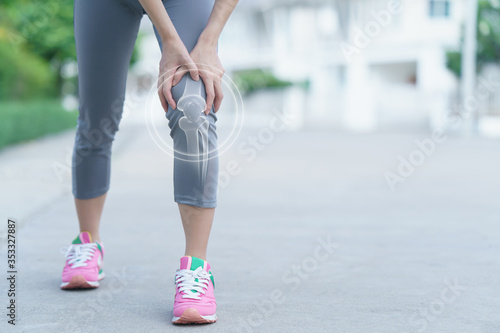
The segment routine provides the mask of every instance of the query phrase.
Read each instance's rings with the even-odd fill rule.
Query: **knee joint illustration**
[[[204,184],[207,172],[208,156],[209,149],[208,144],[208,136],[209,122],[206,118],[203,112],[205,107],[205,101],[201,94],[202,81],[193,81],[187,77],[185,88],[183,94],[177,103],[177,109],[185,114],[179,120],[179,127],[185,132],[187,145],[186,150],[183,154],[187,155],[187,160],[197,163],[198,172],[200,176],[201,184]]]

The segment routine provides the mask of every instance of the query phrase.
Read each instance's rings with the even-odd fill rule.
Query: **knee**
[[[206,96],[205,87],[203,82],[200,78],[198,81],[194,81],[187,72],[181,79],[177,85],[173,86],[171,90],[172,96],[177,104],[183,95],[196,95],[202,98],[204,104],[206,100]]]
[[[206,96],[205,87],[201,79],[199,81],[195,81],[187,74],[182,77],[182,78],[178,84],[171,89],[173,99],[174,99],[177,105],[175,110],[169,106],[166,116],[169,121],[169,126],[171,130],[171,136],[175,139],[175,135],[178,131],[180,122],[189,123],[199,123],[204,122],[203,117],[207,120],[212,128],[217,120],[213,109],[207,117],[203,112],[206,105]]]
[[[85,155],[102,152],[107,152],[111,150],[112,143],[116,132],[115,130],[101,130],[103,129],[98,127],[90,128],[86,125],[82,126],[81,127],[82,123],[79,123],[76,134],[75,139],[74,149],[81,155]]]
[[[181,79],[177,85],[173,86],[171,90],[172,96],[178,107],[174,110],[169,106],[167,117],[169,119],[182,117],[186,108],[194,112],[197,108],[201,112],[204,108],[206,101],[206,97],[205,88],[202,80],[194,81],[189,74],[185,74]]]
[[[119,124],[121,120],[124,103],[124,99],[121,98],[113,100],[101,100],[89,102],[90,101],[81,101],[79,108],[79,113],[77,131],[76,142],[77,146],[96,149],[106,147],[110,145],[114,139],[115,135],[119,128]]]

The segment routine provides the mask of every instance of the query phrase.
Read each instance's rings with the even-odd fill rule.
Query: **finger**
[[[207,95],[206,102],[206,107],[204,112],[207,116],[212,108],[212,107],[215,95],[214,92],[214,85],[212,80],[207,80],[205,81],[210,81],[205,83],[206,97]]]
[[[159,97],[162,107],[166,113],[167,111],[168,113],[168,105],[165,97],[162,90],[160,89],[158,89],[158,93]]]
[[[185,65],[187,69],[187,71],[188,69],[193,80],[198,81],[199,79],[199,72],[198,68],[194,62],[189,62]]]
[[[214,81],[214,90],[215,94],[214,103],[214,112],[217,112],[219,109],[221,105],[223,98],[224,97],[220,80],[216,81]]]
[[[178,68],[173,77],[172,84],[172,86],[174,86],[178,84],[184,75],[187,71],[187,69],[185,69],[185,66],[182,66]]]
[[[168,110],[168,105],[165,97],[162,90],[163,83],[160,83],[160,80],[162,80],[162,78],[159,78],[158,84],[157,91],[162,107],[166,113]]]
[[[173,98],[171,91],[172,85],[172,81],[173,77],[171,76],[164,81],[162,90],[164,95],[166,99],[168,104],[175,110],[176,108],[176,104]]]

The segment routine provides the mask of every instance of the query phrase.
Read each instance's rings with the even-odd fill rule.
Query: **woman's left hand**
[[[215,112],[219,110],[223,97],[221,81],[225,71],[217,54],[217,45],[209,45],[200,40],[190,54],[191,58],[196,65],[197,66],[199,75],[202,79],[205,86],[206,94],[206,107],[204,113],[208,116],[213,104]]]

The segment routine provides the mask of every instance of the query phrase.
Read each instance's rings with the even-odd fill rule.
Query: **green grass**
[[[59,132],[63,130],[76,127],[78,114],[77,112],[68,112],[62,106],[59,100],[41,100],[37,101],[11,101],[7,102],[0,101],[0,149],[8,145],[38,138],[47,134]]]

